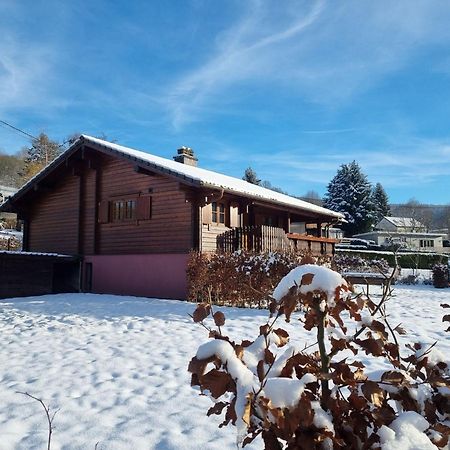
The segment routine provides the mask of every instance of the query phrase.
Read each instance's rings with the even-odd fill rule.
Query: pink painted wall
[[[85,256],[84,261],[92,264],[92,292],[163,298],[180,299],[187,299],[187,286],[186,273],[188,254],[144,254],[142,255],[101,255]]]

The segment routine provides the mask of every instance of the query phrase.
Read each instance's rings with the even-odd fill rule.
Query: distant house
[[[374,230],[384,231],[401,232],[427,232],[426,226],[416,219],[409,217],[393,217],[385,216],[375,225]]]
[[[341,214],[280,193],[251,184],[246,181],[196,167],[197,161],[191,149],[182,146],[173,160],[163,158],[87,136],[81,136],[73,145],[30,181],[0,207],[0,211],[16,212],[24,222],[24,251],[54,253],[76,256],[82,260],[80,277],[82,290],[105,293],[157,296],[167,298],[183,298],[186,293],[186,266],[190,250],[209,252],[225,250],[250,249],[255,251],[294,248],[307,249],[314,253],[333,253],[335,241],[327,236],[328,229],[343,218]]]
[[[362,239],[374,241],[376,244],[387,247],[394,245],[410,250],[436,252],[444,252],[443,241],[445,238],[445,233],[428,233],[425,225],[413,218],[399,217],[383,217],[379,223],[375,227],[374,231],[355,235],[354,237]]]

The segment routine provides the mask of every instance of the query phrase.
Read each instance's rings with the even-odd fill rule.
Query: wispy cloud
[[[351,150],[331,151],[322,148],[312,149],[292,149],[265,155],[263,161],[255,165],[258,175],[280,185],[286,189],[295,189],[294,193],[305,191],[310,183],[324,187],[336,173],[340,165],[356,160],[373,183],[381,182],[387,190],[402,187],[415,196],[420,197],[420,191],[425,188],[427,184],[447,184],[450,179],[450,140],[437,140],[403,136],[398,142],[381,144],[373,147],[355,147]]]
[[[205,115],[220,111],[231,103],[239,103],[239,97],[246,89],[235,89],[233,94],[230,88],[245,85],[249,92],[265,85],[269,95],[272,90],[283,89],[291,94],[333,107],[372,86],[385,74],[398,70],[406,64],[413,53],[433,42],[448,42],[450,38],[449,20],[450,10],[445,2],[411,2],[403,0],[396,2],[349,2],[341,3],[320,1],[314,2],[283,2],[283,13],[270,20],[274,13],[274,3],[254,1],[248,3],[239,20],[217,36],[216,48],[202,64],[189,70],[170,87],[165,98],[173,126],[178,129],[190,122],[200,119]]]
[[[333,134],[348,133],[352,132],[357,131],[357,128],[343,128],[341,129],[333,129],[313,130],[300,130],[297,132],[304,134]]]
[[[269,12],[261,1],[253,1],[248,3],[247,10],[243,18],[223,35],[218,37],[217,51],[202,66],[185,76],[170,88],[170,95],[168,95],[168,106],[173,119],[173,125],[177,128],[191,120],[198,110],[207,107],[207,98],[214,95],[224,87],[243,80],[250,79],[258,74],[264,76],[260,71],[267,70],[267,62],[275,63],[272,53],[274,48],[300,34],[317,20],[323,8],[323,1],[315,2],[309,11],[297,13],[294,17],[288,17],[288,23],[268,24],[267,28],[263,25]]]
[[[46,48],[28,43],[20,43],[7,36],[3,36],[0,42],[0,111],[5,109],[26,108],[38,106],[45,107],[48,103],[42,105],[42,100],[48,92],[51,85],[52,63],[53,55],[51,49]],[[50,103],[54,97],[49,95]]]

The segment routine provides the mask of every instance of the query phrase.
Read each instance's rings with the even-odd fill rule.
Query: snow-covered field
[[[186,369],[199,344],[207,340],[207,332],[188,317],[196,306],[185,302],[104,295],[80,294],[59,295],[0,300],[0,449],[44,449],[46,444],[47,425],[44,412],[40,404],[16,392],[24,391],[41,398],[54,409],[59,408],[54,422],[53,449],[93,449],[98,441],[97,449],[235,449],[235,431],[233,427],[218,429],[219,416],[206,417],[205,413],[211,404],[209,400],[190,387],[190,377]],[[403,340],[429,342],[439,341],[438,348],[445,354],[450,354],[450,337],[445,335],[440,303],[450,303],[450,289],[439,290],[428,286],[398,286],[388,308],[392,325],[402,323],[409,333]],[[226,313],[226,334],[236,339],[257,337],[259,327],[267,318],[267,311],[229,308],[220,308]],[[294,339],[311,343],[313,338],[294,320],[284,326]],[[383,366],[381,359],[369,367],[375,371]],[[248,449],[261,448],[261,441],[255,441]]]

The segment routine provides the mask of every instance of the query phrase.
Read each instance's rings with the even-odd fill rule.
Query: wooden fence
[[[217,237],[217,248],[219,251],[232,252],[243,249],[256,252],[277,251],[294,251],[305,250],[315,255],[326,254],[330,255],[334,254],[335,239],[311,236],[303,234],[287,233],[281,228],[266,226],[247,226],[234,228],[218,236]]]
[[[247,226],[234,228],[222,234],[217,237],[217,248],[222,251],[231,252],[242,249],[256,252],[275,251],[286,251],[290,249],[290,243],[283,229],[269,226]]]

